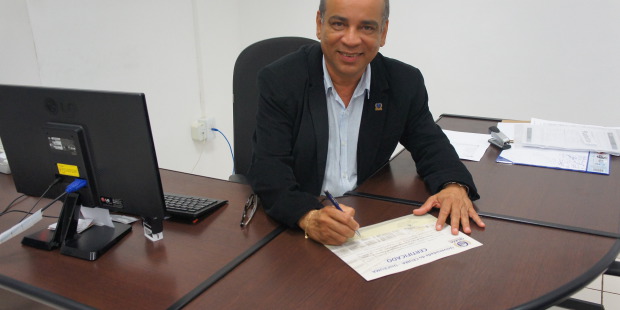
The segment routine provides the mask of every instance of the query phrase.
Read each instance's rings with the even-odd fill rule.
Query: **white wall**
[[[431,108],[435,114],[450,113],[521,119],[535,117],[567,121],[620,126],[620,0],[509,0],[430,1],[392,0],[393,10],[387,44],[383,52],[420,68],[425,76],[430,98]]]
[[[226,135],[232,146],[233,142],[232,97],[232,76],[234,63],[243,46],[239,42],[239,37],[244,26],[239,17],[239,1],[235,0],[220,1],[204,0],[194,0],[196,11],[195,15],[198,37],[196,41],[200,41],[200,59],[202,82],[202,103],[200,104],[202,111],[201,117],[214,118],[216,127]],[[232,172],[233,163],[229,147],[225,139],[218,133],[213,140],[202,143],[193,142],[194,148],[187,153],[198,154],[198,159],[191,159],[189,163],[195,166],[188,170],[180,170],[186,172],[223,179],[227,179]]]
[[[145,92],[160,166],[185,171],[192,168],[192,164],[196,159],[193,143],[188,132],[188,124],[200,116],[198,71],[191,2],[187,1],[142,0],[136,1],[88,1],[72,0],[38,1],[27,1],[36,49],[42,85],[58,87]]]
[[[236,57],[244,47],[261,39],[278,36],[301,36],[315,38],[314,21],[318,0],[178,0],[174,1],[158,0],[1,0],[0,8],[0,84],[22,84],[144,92],[147,97],[160,167],[226,179],[232,170],[232,162],[226,141],[219,135],[205,144],[192,141],[189,128],[192,122],[201,117],[214,117],[216,126],[232,140],[232,71]],[[384,55],[402,60],[421,69],[425,77],[432,111],[436,117],[443,113],[450,113],[521,119],[533,117],[576,122],[620,126],[620,17],[620,0],[435,0],[391,0],[392,9],[387,44],[381,51]]]
[[[36,85],[40,84],[40,80],[34,43],[27,6],[25,0],[12,0],[10,1],[0,1],[0,83]]]

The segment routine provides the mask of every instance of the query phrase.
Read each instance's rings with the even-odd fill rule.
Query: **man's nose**
[[[342,39],[343,43],[349,46],[355,46],[360,44],[361,42],[361,37],[359,32],[357,28],[353,27],[348,27]]]

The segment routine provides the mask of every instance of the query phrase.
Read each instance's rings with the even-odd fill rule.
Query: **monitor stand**
[[[98,258],[116,243],[131,230],[131,226],[126,224],[118,223],[113,223],[115,227],[101,226],[92,226],[80,234],[77,233],[77,225],[80,212],[79,193],[69,193],[66,198],[57,225],[56,230],[52,231],[45,229],[33,234],[23,237],[22,244],[40,249],[50,250],[60,247],[60,252],[63,254],[76,257],[83,259],[92,261]]]

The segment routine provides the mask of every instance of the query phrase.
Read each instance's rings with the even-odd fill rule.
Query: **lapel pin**
[[[383,107],[382,103],[375,103],[375,111],[382,111],[382,107]]]

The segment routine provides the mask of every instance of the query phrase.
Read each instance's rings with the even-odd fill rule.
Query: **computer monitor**
[[[30,196],[41,196],[52,182],[59,182],[46,193],[45,197],[54,198],[61,194],[67,185],[77,178],[86,180],[88,184],[79,191],[78,203],[84,206],[105,208],[111,211],[141,216],[146,227],[154,235],[162,232],[165,213],[163,192],[144,94],[118,92],[7,85],[0,85],[0,135],[11,170],[17,191]],[[128,228],[115,222],[117,231],[98,233],[105,235],[104,239],[115,239],[110,241],[98,240],[101,236],[75,237],[76,247],[92,248],[94,243],[106,243],[104,251],[128,232]],[[74,254],[92,257],[92,250],[85,254]],[[74,211],[62,210],[70,214]]]

